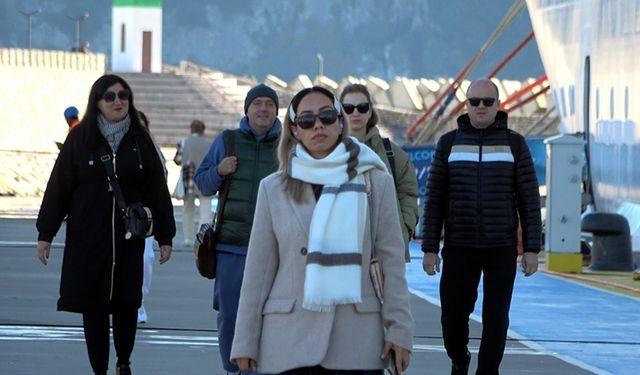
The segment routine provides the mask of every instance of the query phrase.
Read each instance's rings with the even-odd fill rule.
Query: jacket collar
[[[317,202],[313,192],[311,184],[304,184],[304,195],[302,203],[297,203],[292,199],[287,199],[288,203],[291,205],[293,213],[296,218],[305,237],[309,238],[309,230],[315,207]]]
[[[244,116],[240,122],[240,129],[251,134],[258,142],[264,139],[267,140],[278,137],[282,128],[282,125],[279,119],[276,117],[272,127],[263,135],[259,135],[255,133],[251,127],[250,128],[248,117]]]
[[[381,136],[379,130],[377,127],[378,126],[374,126],[368,130],[365,136],[364,143],[368,145],[371,144],[372,146],[376,144],[381,142]]]
[[[499,110],[496,115],[496,118],[493,124],[486,128],[488,129],[507,129],[508,116],[507,112]],[[470,119],[468,113],[465,113],[457,118],[458,129],[465,130],[478,130],[471,124]]]
[[[93,130],[95,133],[95,138],[91,138],[87,139],[90,148],[102,147],[100,146],[104,145],[109,147],[106,139],[100,132],[98,128],[98,124],[97,122],[91,126],[94,126]],[[120,143],[122,144],[125,140],[128,141],[132,137],[144,135],[152,136],[140,125],[134,125],[133,121],[132,121],[128,131],[124,135]],[[90,131],[88,126],[79,126],[75,128],[74,127],[74,131],[83,132],[83,135]]]

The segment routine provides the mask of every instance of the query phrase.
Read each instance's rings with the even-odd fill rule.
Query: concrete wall
[[[0,150],[43,151],[57,151],[54,141],[64,142],[68,128],[63,116],[64,109],[72,105],[78,108],[82,118],[86,105],[90,88],[94,81],[105,73],[106,57],[102,54],[88,54],[57,51],[14,49],[0,49],[0,87],[3,91],[0,95]]]

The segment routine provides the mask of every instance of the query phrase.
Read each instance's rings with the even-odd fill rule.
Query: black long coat
[[[75,128],[70,133],[56,161],[47,186],[36,224],[40,240],[51,242],[66,216],[67,220],[67,230],[62,269],[58,310],[81,312],[93,307],[104,305],[115,299],[140,303],[143,274],[144,239],[125,240],[123,219],[117,208],[113,193],[108,186],[105,168],[99,156],[110,149],[105,139],[100,135],[96,145],[87,144],[85,134],[93,124],[86,123]],[[160,245],[171,245],[175,232],[175,224],[170,196],[160,160],[149,135],[141,127],[133,124],[122,140],[115,156],[116,173],[127,204],[141,202],[151,209],[154,220],[154,236]]]

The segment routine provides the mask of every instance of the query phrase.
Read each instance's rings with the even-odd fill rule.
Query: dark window
[[[611,87],[610,94],[610,119],[614,119],[615,117],[615,113],[614,108],[615,110],[615,104],[614,87]]]
[[[553,100],[556,105],[556,109],[560,117],[563,117],[561,102],[561,99],[559,95],[558,90],[554,89],[551,93]]]
[[[625,92],[624,111],[624,116],[625,120],[628,120],[629,116],[629,90],[628,86],[625,86]]]
[[[562,87],[560,89],[560,101],[562,112],[562,116],[566,117],[568,114],[566,107],[566,100],[565,93],[565,89],[566,88]]]
[[[583,96],[583,119],[586,133],[589,134],[591,130],[590,127],[590,120],[591,114],[590,109],[592,108],[591,99],[591,95],[590,62],[590,56],[586,56],[584,66],[584,73]],[[586,141],[588,142],[589,137]]]
[[[569,107],[570,115],[574,115],[575,114],[575,110],[574,91],[574,87],[575,86],[571,85],[569,87]]]
[[[596,120],[599,120],[600,118],[600,101],[599,88],[596,88],[595,97],[596,116]]]

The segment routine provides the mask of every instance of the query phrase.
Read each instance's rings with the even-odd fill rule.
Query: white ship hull
[[[640,250],[640,0],[526,0],[540,53],[552,90],[552,95],[558,112],[562,118],[561,131],[565,133],[583,133],[588,135],[587,139],[590,175],[595,207],[597,211],[623,214],[629,220],[634,251]]]

